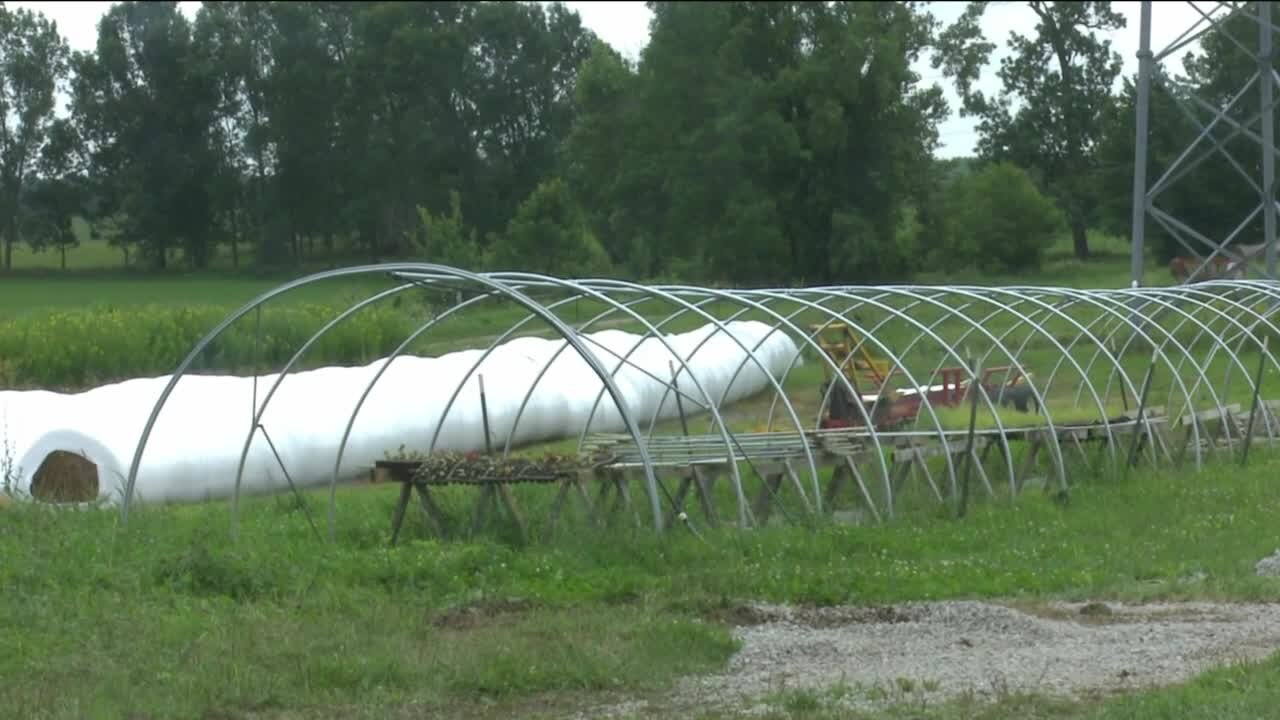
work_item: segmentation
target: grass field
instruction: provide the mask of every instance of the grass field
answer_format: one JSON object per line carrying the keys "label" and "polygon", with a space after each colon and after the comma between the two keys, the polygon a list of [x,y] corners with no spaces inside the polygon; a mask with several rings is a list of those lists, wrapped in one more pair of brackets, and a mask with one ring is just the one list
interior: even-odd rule
{"label": "grass field", "polygon": [[[68,252],[68,273],[60,272],[58,254],[50,252],[34,253],[22,246],[14,247],[14,274],[0,275],[0,314],[16,314],[51,308],[82,307],[92,305],[130,306],[163,303],[238,305],[283,282],[288,276],[255,278],[231,272],[223,247],[209,272],[194,274],[178,268],[159,275],[125,267],[122,253],[99,240],[90,240],[82,224],[78,225],[82,243]],[[1063,236],[1048,254],[1043,271],[1031,284],[1050,284],[1071,287],[1123,287],[1128,285],[1128,246],[1126,240],[1096,233],[1091,240],[1095,258],[1086,264],[1072,258],[1069,239]],[[957,282],[979,284],[1024,284],[1027,278],[989,276],[972,270],[948,268],[947,272],[925,271],[916,280],[921,283]],[[305,289],[289,296],[290,300],[311,301],[335,295],[334,284],[320,288]],[[1165,284],[1171,282],[1166,269],[1148,262],[1148,284]],[[251,256],[245,255],[245,267],[250,267]]]}
{"label": "grass field", "polygon": [[[425,539],[415,527],[394,550],[384,546],[394,491],[389,488],[344,490],[338,544],[317,543],[298,502],[284,497],[250,501],[238,545],[226,539],[227,507],[221,503],[145,510],[123,531],[114,512],[13,507],[0,512],[0,677],[7,678],[5,713],[12,717],[429,717],[557,717],[589,697],[660,693],[680,675],[721,668],[734,650],[722,610],[744,600],[867,604],[943,598],[1272,599],[1280,583],[1252,575],[1253,561],[1275,550],[1276,458],[1260,454],[1247,473],[1224,467],[1200,475],[1140,472],[1123,483],[1100,481],[1081,486],[1066,509],[1032,493],[1013,506],[981,503],[964,522],[918,513],[887,527],[830,526],[705,532],[705,542],[680,531],[660,540],[645,532],[576,528],[558,539],[521,546],[490,535],[446,542]],[[1193,685],[1105,703],[1067,704],[1044,698],[1016,698],[980,712],[980,717],[1178,717],[1193,708],[1199,716],[1245,718],[1280,693],[1274,666],[1223,671]],[[821,707],[793,698],[775,717],[823,717]],[[970,717],[975,708],[940,707],[902,717]],[[1241,698],[1240,687],[1256,688],[1259,697]],[[310,510],[320,514],[320,498],[309,496]]]}
{"label": "grass field", "polygon": [[[1025,493],[1017,501],[980,499],[965,520],[948,519],[927,503],[913,507],[887,526],[804,522],[746,532],[703,527],[701,539],[678,528],[662,538],[632,528],[597,529],[576,516],[553,538],[523,541],[506,524],[444,540],[428,538],[415,516],[397,547],[386,546],[395,490],[381,485],[340,489],[337,543],[318,542],[308,518],[324,518],[324,493],[249,499],[242,514],[240,542],[229,540],[227,503],[144,507],[124,529],[113,511],[0,503],[0,718],[211,718],[560,717],[610,698],[662,698],[679,678],[723,669],[736,650],[731,609],[750,600],[820,605],[986,598],[1034,604],[1046,600],[1275,600],[1280,580],[1256,577],[1253,565],[1280,545],[1274,526],[1280,456],[1259,447],[1244,471],[1221,458],[1202,473],[1143,468],[1124,478],[1105,472],[1082,478],[1065,506],[1040,493]],[[1182,686],[1106,700],[1070,702],[1032,694],[1001,697],[994,704],[901,705],[867,718],[1259,718],[1280,703],[1280,657],[1259,666],[1224,668]],[[239,305],[281,281],[221,275],[46,274],[0,277],[0,311],[10,323],[86,306]],[[1128,284],[1124,244],[1100,237],[1097,261],[1080,265],[1056,247],[1042,276],[1033,279],[949,277],[951,281],[1117,287]],[[439,334],[439,350],[477,346],[524,314],[507,306],[472,314]],[[769,719],[861,717],[830,708],[826,693],[786,692],[767,697]],[[811,362],[789,380],[801,412],[816,413],[820,368]],[[735,431],[758,427],[770,401],[766,396],[734,408],[725,419]],[[118,252],[88,242],[68,256],[77,270],[103,267]],[[296,294],[289,301],[326,302],[368,287],[337,284]],[[1053,363],[1057,350],[1043,345],[1024,355],[1037,369]],[[549,501],[542,489],[519,489],[522,506],[533,509]],[[462,513],[472,497],[460,490],[441,499],[447,509]],[[56,256],[19,256],[24,268],[56,267]],[[964,427],[966,413],[948,410],[940,419],[948,426]],[[1124,359],[1131,376],[1140,377],[1147,355]],[[1094,415],[1088,407],[1062,410],[1062,420]],[[1054,400],[1069,401],[1074,382],[1067,377]],[[1232,386],[1229,399],[1248,398],[1244,382]],[[1155,395],[1168,394],[1170,377],[1154,381]],[[708,706],[702,718],[737,717]],[[686,317],[674,329],[702,324]],[[1150,282],[1168,281],[1153,267]],[[538,448],[572,450],[564,443]]]}

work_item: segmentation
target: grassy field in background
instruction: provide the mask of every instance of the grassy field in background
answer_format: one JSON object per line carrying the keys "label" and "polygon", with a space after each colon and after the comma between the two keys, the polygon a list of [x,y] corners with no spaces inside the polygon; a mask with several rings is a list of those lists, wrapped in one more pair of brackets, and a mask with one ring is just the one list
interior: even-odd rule
{"label": "grassy field in background", "polygon": [[[68,273],[58,271],[58,255],[53,252],[34,253],[22,246],[14,247],[15,274],[0,275],[0,316],[34,312],[49,308],[65,308],[101,305],[122,307],[157,303],[239,305],[287,280],[284,276],[257,278],[231,271],[226,248],[221,248],[211,271],[196,274],[177,268],[158,275],[125,268],[121,252],[102,241],[89,239],[81,225],[82,244],[68,252]],[[1091,241],[1095,259],[1083,264],[1072,257],[1069,237],[1062,237],[1047,255],[1043,270],[1033,278],[990,275],[971,270],[949,268],[947,272],[923,271],[915,281],[924,284],[948,283],[1058,285],[1068,287],[1126,287],[1129,279],[1128,243],[1124,239],[1095,233]],[[288,302],[320,300],[366,288],[368,284],[332,283],[319,288],[305,288],[288,296]],[[1172,281],[1166,269],[1149,262],[1147,284],[1167,284]],[[252,255],[241,256],[245,267],[251,267]]]}
{"label": "grassy field in background", "polygon": [[[92,238],[88,222],[76,216],[72,222],[72,230],[78,244],[66,250],[66,271],[99,271],[122,270],[137,266],[136,254],[131,254],[127,265],[125,253],[104,240]],[[43,271],[62,271],[62,254],[55,250],[33,251],[27,244],[18,244],[13,247],[13,267],[16,272]],[[232,254],[230,248],[224,245],[217,245],[210,263],[214,270],[232,269]],[[250,267],[254,257],[253,247],[240,247],[239,257],[242,267]],[[170,253],[169,262],[172,267],[180,267],[183,262],[182,252],[178,250]]]}
{"label": "grassy field in background", "polygon": [[[123,528],[112,510],[53,508],[0,501],[0,677],[6,690],[0,718],[270,718],[274,720],[395,717],[560,718],[591,704],[628,696],[660,700],[680,677],[723,670],[737,647],[731,633],[733,608],[752,600],[825,605],[984,598],[1032,603],[1044,600],[1275,600],[1280,580],[1256,577],[1253,563],[1275,550],[1280,454],[1259,446],[1245,471],[1221,458],[1200,473],[1142,467],[1123,479],[1103,465],[1091,474],[1071,465],[1077,485],[1065,507],[1039,492],[977,499],[967,519],[947,519],[916,482],[900,517],[883,527],[801,519],[799,503],[781,504],[781,524],[749,532],[701,527],[702,539],[678,528],[664,537],[625,526],[602,530],[570,512],[556,536],[523,540],[509,524],[432,539],[412,513],[398,547],[386,546],[396,489],[380,485],[339,488],[336,544],[320,543],[310,520],[325,530],[327,491],[246,500],[239,543],[229,540],[229,505],[224,502],[144,507]],[[57,255],[17,254],[20,274],[0,276],[0,341],[21,340],[71,310],[110,306],[152,318],[147,327],[163,328],[165,307],[211,306],[228,311],[283,281],[218,272],[153,276],[121,271],[121,253],[88,240],[67,256],[74,273],[57,273]],[[907,705],[866,716],[830,709],[826,693],[785,692],[769,696],[766,718],[1077,719],[1214,717],[1232,720],[1264,716],[1280,704],[1279,657],[1261,665],[1218,670],[1183,686],[1103,701],[1067,702],[1034,695],[1002,697],[994,704]],[[1128,249],[1122,239],[1093,236],[1094,261],[1077,263],[1063,237],[1036,278],[991,277],[969,272],[922,275],[917,282],[1127,287]],[[470,312],[442,325],[422,353],[484,346],[526,313],[500,305]],[[1064,367],[1049,391],[1058,423],[1127,412],[1136,400],[1113,391],[1102,408],[1075,400],[1080,374]],[[811,357],[785,383],[803,425],[814,422],[823,368]],[[370,292],[376,284],[335,282],[294,293],[284,301],[302,317],[306,304],[336,304]],[[734,431],[761,430],[773,400],[766,393],[729,409],[723,418]],[[1043,337],[1021,356],[1037,378],[1045,378],[1063,354]],[[552,489],[522,486],[515,493],[530,517],[543,517]],[[929,348],[913,355],[911,372],[925,374],[956,359]],[[459,487],[440,495],[440,503],[462,521],[475,495]],[[1174,377],[1163,369],[1152,381],[1152,405],[1176,399]],[[79,340],[128,335],[116,326],[88,327],[60,324]],[[1129,377],[1140,379],[1151,358],[1144,350],[1121,358]],[[583,301],[559,310],[566,322],[581,323],[599,308]],[[969,414],[959,407],[938,413],[943,427],[964,428]],[[881,334],[888,349],[900,353],[912,335],[899,328]],[[1249,390],[1241,378],[1219,399],[1247,403]],[[577,439],[537,446],[528,451],[574,451]],[[1168,284],[1167,270],[1149,264],[1147,284]],[[704,321],[687,314],[665,329],[688,330]],[[998,414],[1005,425],[1025,424],[1028,417],[1005,409]],[[924,307],[912,317],[926,325],[942,315]],[[790,420],[774,407],[773,429],[791,429]],[[705,414],[690,423],[693,433],[713,430]],[[110,348],[151,345],[145,333]],[[1095,364],[1088,377],[1105,384],[1108,368]],[[647,306],[641,313],[656,320],[673,309]],[[1012,326],[1007,316],[989,325],[994,335]],[[1210,370],[1221,377],[1229,360],[1218,356]],[[991,428],[996,418],[984,408],[977,425]],[[702,718],[737,718],[709,706]],[[680,422],[669,419],[655,430],[676,433]],[[722,483],[719,498],[730,509],[734,498]],[[1245,352],[1241,364],[1251,370],[1258,354]],[[639,329],[611,318],[608,327]]]}

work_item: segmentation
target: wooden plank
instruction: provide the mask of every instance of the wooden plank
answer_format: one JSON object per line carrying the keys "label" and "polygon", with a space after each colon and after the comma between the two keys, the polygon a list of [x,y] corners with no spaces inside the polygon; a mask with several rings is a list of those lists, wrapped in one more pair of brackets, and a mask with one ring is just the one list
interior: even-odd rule
{"label": "wooden plank", "polygon": [[773,503],[781,486],[783,477],[782,472],[766,474],[762,479],[761,487],[756,500],[754,512],[758,519],[758,523],[762,526],[766,524],[771,513]]}
{"label": "wooden plank", "polygon": [[522,539],[527,539],[527,527],[522,514],[508,484],[497,484],[497,493],[503,505],[516,525],[520,534]]}
{"label": "wooden plank", "polygon": [[789,461],[783,463],[784,472],[792,483],[798,495],[804,504],[807,512],[811,515],[815,512],[812,504],[808,499],[798,475]]}
{"label": "wooden plank", "polygon": [[394,546],[396,544],[400,530],[402,526],[407,507],[409,502],[412,485],[406,482],[401,484],[400,494],[393,514],[391,539],[390,544]]}
{"label": "wooden plank", "polygon": [[1237,414],[1241,411],[1241,407],[1239,403],[1227,404],[1222,410],[1215,408],[1194,413],[1190,415],[1184,415],[1180,420],[1180,424],[1187,425],[1195,421],[1204,422],[1223,419],[1226,416]]}
{"label": "wooden plank", "polygon": [[415,488],[422,508],[425,514],[432,526],[438,536],[443,536],[447,525],[446,516],[431,496],[429,487],[424,484],[415,484]]}
{"label": "wooden plank", "polygon": [[881,516],[877,509],[866,485],[856,465],[851,461],[846,458],[846,465],[862,492],[863,497],[867,507],[877,522],[881,522]]}
{"label": "wooden plank", "polygon": [[700,466],[691,468],[704,516],[712,526],[718,525],[720,521],[713,499],[712,486],[719,475],[714,472],[709,474]]}

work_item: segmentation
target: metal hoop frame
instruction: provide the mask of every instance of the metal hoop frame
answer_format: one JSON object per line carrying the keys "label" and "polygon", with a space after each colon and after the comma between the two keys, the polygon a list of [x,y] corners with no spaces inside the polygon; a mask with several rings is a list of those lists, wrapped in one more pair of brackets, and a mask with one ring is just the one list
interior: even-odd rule
{"label": "metal hoop frame", "polygon": [[[648,286],[611,279],[566,279],[526,273],[479,273],[427,263],[396,263],[345,268],[311,275],[267,291],[231,314],[199,341],[179,365],[153,407],[134,452],[125,487],[122,518],[127,521],[147,443],[168,397],[204,351],[238,320],[304,285],[363,276],[386,276],[396,284],[349,305],[321,327],[287,361],[256,407],[242,444],[232,503],[232,531],[237,533],[241,485],[250,447],[275,392],[322,337],[366,308],[414,290],[466,289],[476,294],[423,321],[385,357],[360,394],[339,437],[329,489],[330,532],[336,533],[336,489],[356,417],[393,362],[445,321],[492,299],[513,303],[526,313],[480,351],[441,409],[428,450],[434,450],[447,417],[465,385],[502,344],[532,324],[548,327],[563,344],[546,360],[521,398],[501,446],[504,456],[516,449],[517,429],[555,360],[570,350],[584,360],[602,384],[583,428],[572,430],[582,450],[608,396],[639,455],[654,528],[662,530],[665,516],[655,460],[649,452],[661,411],[673,395],[708,418],[710,436],[723,444],[742,528],[755,524],[738,462],[752,462],[752,450],[726,416],[730,390],[746,371],[760,371],[770,399],[764,430],[803,439],[816,429],[805,420],[821,418],[837,385],[856,398],[860,392],[841,369],[850,358],[831,358],[816,339],[827,327],[840,322],[860,336],[858,344],[881,356],[908,388],[927,389],[947,366],[960,367],[970,383],[980,382],[974,369],[1001,365],[1023,376],[1040,414],[1023,426],[1043,431],[1056,481],[1067,488],[1067,464],[1054,413],[1067,403],[1076,411],[1097,413],[1091,425],[1106,438],[1110,462],[1118,462],[1112,391],[1118,388],[1122,402],[1138,398],[1146,373],[1158,375],[1171,419],[1207,409],[1229,412],[1232,376],[1245,378],[1240,388],[1254,392],[1254,363],[1261,362],[1280,372],[1280,360],[1263,344],[1266,337],[1279,334],[1280,283],[1269,281],[1216,281],[1187,286],[1101,290],[1037,287],[919,286],[839,286],[804,288],[725,290],[683,285]],[[959,464],[952,449],[964,432],[944,423],[944,406],[919,391],[919,407],[907,430],[881,431],[871,422],[880,401],[854,404],[861,427],[847,431],[864,441],[894,517],[889,456],[905,436],[942,445],[942,468],[952,494],[957,490]],[[621,323],[638,328],[637,340],[670,353],[674,378],[642,368],[632,359],[640,344],[620,353],[586,333]],[[722,390],[711,394],[692,365],[711,341],[723,334],[741,355]],[[995,421],[989,438],[1001,451],[1011,493],[1017,491],[1008,422],[1000,412],[1001,399],[983,392],[978,403]],[[663,388],[649,418],[640,417],[616,381],[625,367]],[[811,478],[806,490],[795,480],[806,508],[822,512],[821,474],[814,448],[802,441],[793,455]],[[781,372],[772,372],[760,349],[775,335],[786,335],[797,351]],[[693,320],[709,332],[682,355],[664,333]],[[571,325],[556,312],[582,300],[602,308],[583,321]],[[831,381],[823,394],[800,368],[800,357],[811,358]],[[749,341],[734,335],[732,324],[746,318],[767,326],[763,336]],[[1188,427],[1198,469],[1203,460],[1199,422]],[[1262,426],[1268,439],[1280,431],[1265,411]],[[775,415],[795,430],[774,431]],[[1152,433],[1149,424],[1133,432]]]}

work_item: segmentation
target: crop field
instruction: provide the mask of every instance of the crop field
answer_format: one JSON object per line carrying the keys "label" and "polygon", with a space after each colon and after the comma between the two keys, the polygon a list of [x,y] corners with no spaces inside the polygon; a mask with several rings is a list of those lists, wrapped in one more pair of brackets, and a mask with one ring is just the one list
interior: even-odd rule
{"label": "crop field", "polygon": [[[554,533],[543,523],[551,488],[519,486],[514,496],[532,521],[526,533],[501,516],[485,527],[469,523],[477,492],[452,486],[436,496],[456,525],[441,538],[412,512],[395,546],[388,543],[398,487],[373,482],[339,487],[334,542],[323,537],[328,490],[243,500],[237,540],[231,540],[229,502],[138,506],[123,527],[117,511],[0,501],[0,675],[7,687],[0,716],[20,718],[315,718],[454,717],[927,718],[1256,718],[1280,704],[1280,620],[1251,609],[1251,640],[1235,650],[1187,641],[1172,654],[1215,659],[1177,665],[1122,633],[1131,625],[1159,643],[1183,637],[1167,615],[1194,602],[1254,608],[1275,600],[1280,580],[1255,573],[1255,564],[1280,546],[1274,526],[1280,453],[1260,443],[1242,468],[1236,452],[1213,453],[1202,471],[1141,463],[1128,472],[1095,456],[1067,459],[1073,484],[1069,501],[1048,492],[978,494],[966,517],[956,519],[913,483],[891,522],[866,522],[848,497],[821,517],[806,516],[792,497],[762,529],[677,525],[661,536],[625,520],[601,527],[581,512],[568,512]],[[138,277],[113,272],[96,275],[24,274],[0,278],[0,387],[75,390],[125,378],[169,373],[202,335],[234,308],[282,281],[225,275]],[[197,367],[202,371],[275,371],[332,314],[387,284],[336,282],[288,296],[258,316],[246,315]],[[371,362],[453,303],[454,297],[410,293],[356,315],[305,358],[302,367]],[[492,344],[528,313],[509,303],[484,301],[433,328],[408,350],[431,355]],[[1056,422],[1092,421],[1132,411],[1137,399],[1114,388],[1098,403],[1080,393],[1081,372],[1062,368],[1047,397]],[[1102,259],[1083,269],[1057,255],[1030,285],[1119,286],[1128,274],[1122,250],[1102,242]],[[1030,338],[1007,317],[995,317],[986,331],[1019,347],[1019,359],[1040,379],[1060,365],[1068,335]],[[913,342],[900,325],[886,325],[876,338],[921,378],[965,360]],[[724,421],[734,432],[795,429],[768,392],[730,407]],[[803,425],[812,426],[819,410],[824,368],[808,356],[783,384]],[[642,331],[644,324],[577,299],[554,310],[575,327]],[[909,662],[906,646],[933,632],[927,603],[945,603],[944,613],[977,613],[930,653]],[[635,314],[671,333],[701,326],[707,319],[674,304],[655,301],[634,306]],[[1220,399],[1248,406],[1257,352],[1245,351]],[[951,408],[915,421],[920,429],[968,427],[968,409]],[[1158,372],[1151,381],[1151,404],[1176,405],[1176,378]],[[1004,408],[978,413],[978,428],[1029,423],[1028,416]],[[1141,377],[1152,359],[1149,348],[1120,354],[1129,377]],[[1037,645],[1047,664],[1018,675],[1019,643]],[[923,326],[945,327],[946,309],[920,306],[910,316]],[[1069,681],[1115,658],[1128,658],[1105,680]],[[520,449],[520,453],[574,452],[577,438]],[[787,321],[801,328],[826,319],[821,312],[797,310]],[[1109,369],[1098,363],[1083,370],[1092,384],[1106,387]],[[1187,347],[1208,348],[1189,324],[1175,332]],[[944,340],[979,351],[991,341],[952,334]],[[1205,374],[1220,378],[1236,360],[1215,356]],[[1120,637],[1091,656],[1090,639],[1106,633]],[[728,516],[734,498],[722,485],[713,498]],[[1080,311],[1074,320],[1106,326],[1105,314]],[[536,319],[514,333],[553,336]],[[777,315],[746,309],[738,318],[777,322]],[[680,421],[665,420],[653,432],[681,433]],[[867,608],[872,620],[828,619]],[[706,414],[691,418],[690,432],[707,432]],[[778,613],[797,613],[790,623],[769,620]]]}

